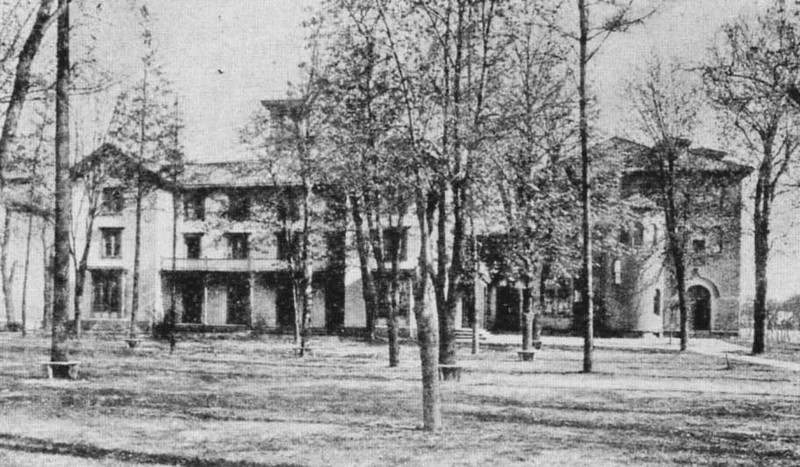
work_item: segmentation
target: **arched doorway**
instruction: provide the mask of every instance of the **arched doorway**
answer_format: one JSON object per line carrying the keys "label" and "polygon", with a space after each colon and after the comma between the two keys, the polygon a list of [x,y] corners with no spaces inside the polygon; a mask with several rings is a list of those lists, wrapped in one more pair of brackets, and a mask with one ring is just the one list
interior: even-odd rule
{"label": "arched doorway", "polygon": [[692,328],[696,331],[709,331],[711,323],[711,293],[706,287],[699,285],[694,285],[688,289],[687,297],[689,310],[692,324]]}

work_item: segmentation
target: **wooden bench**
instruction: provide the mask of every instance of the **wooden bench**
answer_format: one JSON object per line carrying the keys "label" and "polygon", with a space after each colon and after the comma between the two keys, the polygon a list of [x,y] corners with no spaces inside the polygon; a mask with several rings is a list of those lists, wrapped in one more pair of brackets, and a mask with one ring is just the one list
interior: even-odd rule
{"label": "wooden bench", "polygon": [[521,350],[517,352],[517,353],[519,357],[520,361],[532,361],[534,360],[534,356],[536,352],[535,350]]}
{"label": "wooden bench", "polygon": [[[466,328],[456,329],[455,336],[455,342],[463,344],[470,344],[472,341],[472,329]],[[480,329],[478,335],[478,340],[480,343],[484,343],[488,341],[486,330]]]}
{"label": "wooden bench", "polygon": [[53,379],[54,375],[54,367],[59,369],[58,373],[62,374],[62,370],[66,368],[66,374],[69,379],[77,379],[80,362],[74,361],[67,361],[63,362],[42,362],[41,365],[45,371],[47,379]]}
{"label": "wooden bench", "polygon": [[142,339],[134,338],[124,339],[126,343],[130,349],[134,349],[139,346],[140,342],[141,344]]}
{"label": "wooden bench", "polygon": [[439,372],[439,379],[445,381],[453,380],[460,381],[462,373],[462,367],[458,365],[449,365],[441,364],[438,366]]}

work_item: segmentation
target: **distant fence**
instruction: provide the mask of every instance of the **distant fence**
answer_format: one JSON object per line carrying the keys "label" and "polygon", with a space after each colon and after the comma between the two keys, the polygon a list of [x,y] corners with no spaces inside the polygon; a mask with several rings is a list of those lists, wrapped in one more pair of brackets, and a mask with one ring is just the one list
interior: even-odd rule
{"label": "distant fence", "polygon": [[[778,326],[772,329],[767,329],[766,334],[766,338],[767,342],[782,343],[800,343],[800,330],[791,329],[787,327]],[[740,337],[747,339],[753,339],[753,327],[740,328]]]}

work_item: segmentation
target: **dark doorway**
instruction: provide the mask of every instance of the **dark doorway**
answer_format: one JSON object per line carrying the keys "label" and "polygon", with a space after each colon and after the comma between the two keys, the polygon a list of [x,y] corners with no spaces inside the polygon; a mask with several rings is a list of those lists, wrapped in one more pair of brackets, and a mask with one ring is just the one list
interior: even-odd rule
{"label": "dark doorway", "polygon": [[520,295],[519,290],[513,287],[498,287],[496,293],[496,313],[494,325],[494,329],[498,331],[520,331]]}
{"label": "dark doorway", "polygon": [[201,324],[202,320],[202,308],[204,296],[203,285],[203,279],[201,275],[197,274],[191,274],[182,277],[181,288],[183,311],[181,321],[184,323]]}
{"label": "dark doorway", "polygon": [[250,325],[250,285],[248,275],[236,274],[229,277],[227,289],[227,324],[246,325]]}
{"label": "dark doorway", "polygon": [[702,286],[696,285],[688,289],[688,296],[689,308],[691,316],[693,329],[697,331],[709,331],[711,319],[711,295],[708,289]]}
{"label": "dark doorway", "polygon": [[277,280],[276,295],[277,324],[284,330],[294,329],[294,305],[294,293],[291,279],[287,277]]}
{"label": "dark doorway", "polygon": [[333,332],[340,330],[344,325],[344,308],[345,296],[344,277],[343,272],[334,271],[327,274],[324,280],[325,317],[326,331]]}

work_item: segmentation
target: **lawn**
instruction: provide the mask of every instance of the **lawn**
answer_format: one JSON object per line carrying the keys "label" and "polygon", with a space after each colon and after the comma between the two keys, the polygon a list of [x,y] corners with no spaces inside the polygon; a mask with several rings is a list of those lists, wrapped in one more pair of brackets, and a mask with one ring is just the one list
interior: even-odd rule
{"label": "lawn", "polygon": [[[800,363],[800,332],[796,331],[781,331],[767,330],[766,349],[764,354],[759,356],[776,360]],[[747,330],[739,336],[727,338],[727,340],[746,349],[752,349],[753,341],[752,330]],[[746,351],[741,353],[749,356],[750,352]]]}
{"label": "lawn", "polygon": [[45,380],[37,364],[47,356],[47,340],[1,333],[0,344],[0,465],[100,465],[104,466],[155,465],[262,466],[283,465],[735,465],[800,465],[800,374],[738,363],[728,370],[723,359],[654,351],[598,350],[594,375],[579,374],[582,356],[576,348],[545,348],[533,362],[517,362],[514,349],[486,350],[474,357],[463,347],[460,358],[466,369],[461,382],[446,382],[442,388],[445,429],[434,436],[419,430],[421,392],[416,347],[403,346],[401,368],[388,369],[385,347],[332,338],[317,338],[314,357],[293,357],[290,342],[282,338],[182,340],[172,356],[165,344],[149,341],[133,353],[119,341],[85,338],[77,358],[86,363],[77,381]]}

